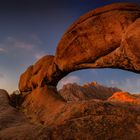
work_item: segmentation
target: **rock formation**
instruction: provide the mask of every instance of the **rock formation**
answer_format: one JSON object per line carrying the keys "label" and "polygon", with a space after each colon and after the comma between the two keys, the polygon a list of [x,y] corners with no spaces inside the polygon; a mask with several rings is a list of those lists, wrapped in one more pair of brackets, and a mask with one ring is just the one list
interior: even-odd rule
{"label": "rock formation", "polygon": [[[38,98],[38,104],[31,104],[35,107],[28,111],[34,112],[34,118],[28,114],[28,116],[25,116],[22,108],[17,108],[19,109],[13,107],[9,104],[11,99],[7,92],[3,90],[0,90],[0,139],[3,140],[50,140],[48,139],[55,140],[60,140],[65,139],[63,140],[71,139],[75,140],[80,139],[87,139],[91,140],[96,139],[104,140],[113,139],[118,140],[116,139],[123,140],[139,140],[140,134],[140,106],[133,106],[133,103],[129,106],[124,102],[120,104],[120,102],[112,100],[106,100],[102,101],[91,99],[86,100],[73,102],[74,104],[68,103],[64,107],[63,105],[58,97],[54,101],[53,94],[51,98],[52,91],[50,94],[42,89],[44,94],[40,95],[38,91],[34,92],[34,97],[26,98],[29,100],[33,98],[37,100]],[[36,115],[41,117],[43,111],[46,111],[41,104],[48,106],[50,113],[46,112],[46,117],[50,123],[44,124],[43,120],[37,121]],[[64,120],[68,118],[68,116],[72,116],[66,121]],[[59,120],[59,125],[56,125],[56,122]],[[89,86],[84,88],[91,88]],[[61,109],[62,105],[64,109]],[[103,92],[102,95],[101,96],[105,94]],[[116,94],[114,94],[110,99]],[[57,101],[57,106],[55,105]],[[40,108],[36,107],[39,106]]]}
{"label": "rock formation", "polygon": [[27,69],[25,73],[23,73],[20,79],[19,86],[20,91],[30,91],[39,86],[39,87],[44,85],[55,86],[57,85],[58,81],[69,73],[80,69],[93,68],[118,68],[135,72],[140,73],[140,48],[139,44],[140,40],[140,7],[132,4],[124,3],[117,3],[119,4],[114,4],[93,10],[86,14],[81,17],[69,28],[63,36],[59,43],[57,47],[55,56],[46,56],[39,60],[35,65],[31,66]]}
{"label": "rock formation", "polygon": [[140,72],[140,64],[139,62],[140,58],[139,51],[140,47],[138,42],[140,41],[140,17],[140,7],[128,4],[115,4],[111,5],[91,11],[83,16],[72,25],[63,36],[61,40],[58,45],[55,57],[55,62],[61,70],[69,72],[74,70],[88,68],[102,68],[106,67],[111,68],[119,68],[127,70],[130,70],[134,72]]}
{"label": "rock formation", "polygon": [[27,134],[28,136],[31,131],[30,130],[32,127],[32,125],[28,122],[26,118],[23,114],[24,113],[22,113],[15,108],[10,105],[10,98],[8,94],[5,90],[1,90],[0,88],[0,140],[7,140],[5,139],[9,140],[12,139],[10,140],[15,140],[15,139],[19,140],[22,139],[20,138],[25,139]]}
{"label": "rock formation", "polygon": [[[139,39],[140,33],[140,7],[132,4],[124,3],[117,3],[119,4],[114,4],[93,10],[86,14],[81,17],[69,28],[63,36],[59,43],[57,47],[55,56],[45,56],[31,66],[21,75],[19,83],[19,89],[23,96],[27,95],[22,105],[25,110],[26,114],[35,117],[36,119],[45,123],[50,123],[49,117],[45,114],[49,114],[53,119],[54,113],[58,114],[65,108],[69,108],[65,101],[57,92],[56,86],[59,80],[61,79],[69,73],[80,69],[91,68],[103,68],[107,67],[112,68],[119,68],[136,72],[140,73],[140,62],[139,64],[140,56],[140,48],[139,44],[140,38]],[[35,110],[40,110],[42,107],[41,116],[36,115]],[[52,101],[57,101],[53,103],[53,112],[51,108],[50,108]],[[55,123],[62,123],[62,120],[59,118]],[[69,114],[67,119],[72,118]]]}
{"label": "rock formation", "polygon": [[[94,105],[95,101],[85,102],[79,102],[67,103],[62,96],[59,95],[56,88],[57,82],[69,73],[80,69],[93,68],[119,68],[139,73],[140,71],[140,62],[139,64],[140,56],[140,48],[139,44],[140,38],[140,7],[132,4],[122,3],[118,4],[114,4],[93,10],[78,19],[66,32],[63,36],[58,45],[56,51],[56,55],[45,56],[38,61],[33,65],[28,68],[20,77],[19,86],[20,91],[24,98],[25,98],[22,105],[22,109],[25,114],[35,122],[46,124],[51,126],[57,125],[61,125],[68,122],[73,118],[79,117],[84,116],[83,112],[86,108],[88,111],[90,106]],[[90,115],[93,110],[90,110]]]}
{"label": "rock formation", "polygon": [[[106,140],[111,139],[128,140],[139,140],[140,134],[140,119],[139,104],[136,108],[133,104],[128,107],[124,106],[118,101],[117,103],[113,101],[114,97],[110,97],[110,100],[106,100],[107,96],[101,101],[93,99],[81,101],[68,102],[57,92],[56,86],[60,79],[61,79],[69,73],[77,70],[89,68],[118,68],[135,72],[140,73],[140,44],[139,46],[140,38],[140,7],[136,5],[125,3],[117,3],[119,4],[114,4],[93,10],[79,18],[66,32],[63,36],[58,45],[54,56],[51,55],[45,56],[31,66],[20,76],[19,87],[23,101],[19,107],[20,111],[16,113],[23,113],[26,115],[19,121],[12,122],[18,126],[18,130],[14,128],[6,129],[1,128],[0,138],[14,140],[13,130],[18,135],[16,139],[43,139],[55,139],[59,140],[66,139],[102,139]],[[10,110],[15,110],[8,103],[8,94],[2,94],[6,101],[6,102],[1,101],[2,105],[0,109],[3,113],[3,105]],[[25,119],[26,125],[26,132],[22,123],[25,117],[29,119]],[[21,115],[14,113],[16,114],[15,118]],[[0,120],[3,122],[3,116]],[[86,84],[83,88],[87,88]],[[13,119],[10,115],[9,119]],[[28,132],[28,128],[31,130]],[[22,129],[25,131],[22,133]]]}
{"label": "rock formation", "polygon": [[64,101],[70,102],[81,101],[93,99],[106,100],[113,95],[113,93],[121,91],[121,90],[117,88],[107,87],[101,85],[96,82],[92,82],[92,83],[85,84],[81,86],[75,83],[74,84],[70,84],[64,85],[62,89],[58,91],[61,96],[66,100]]}
{"label": "rock formation", "polygon": [[121,102],[126,103],[139,104],[140,104],[140,97],[139,96],[131,95],[130,93],[126,92],[118,92],[114,93],[110,98],[107,99],[110,101]]}

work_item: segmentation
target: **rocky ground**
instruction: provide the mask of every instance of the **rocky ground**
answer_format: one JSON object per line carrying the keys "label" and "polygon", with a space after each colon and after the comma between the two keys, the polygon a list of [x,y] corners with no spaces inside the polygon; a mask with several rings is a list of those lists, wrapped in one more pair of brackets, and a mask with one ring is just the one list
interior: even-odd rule
{"label": "rocky ground", "polygon": [[[110,88],[104,87],[94,82],[82,86],[75,84],[68,84],[63,87],[59,92],[65,100],[66,102],[62,109],[58,107],[58,113],[53,113],[54,116],[46,120],[49,122],[48,124],[41,121],[36,120],[33,116],[26,115],[25,110],[17,106],[13,107],[11,104],[13,99],[20,99],[18,95],[14,97],[8,95],[8,93],[4,90],[0,90],[0,139],[3,140],[45,140],[49,139],[60,140],[64,139],[65,140],[89,139],[94,140],[107,140],[111,139],[116,140],[139,140],[140,134],[140,104],[139,96],[128,94],[130,93],[122,92],[116,88]],[[50,101],[52,102],[52,107],[50,106],[53,110],[53,102],[50,97]],[[75,95],[77,91],[78,94],[75,101]],[[99,96],[95,95],[99,93]],[[75,94],[73,91],[76,90]],[[42,115],[38,112],[37,114]],[[93,90],[91,93],[91,88]],[[86,90],[86,95],[84,95]],[[88,94],[88,99],[86,98]],[[105,92],[104,94],[103,88]],[[53,121],[52,123],[51,118]],[[93,93],[96,92],[96,94]]]}

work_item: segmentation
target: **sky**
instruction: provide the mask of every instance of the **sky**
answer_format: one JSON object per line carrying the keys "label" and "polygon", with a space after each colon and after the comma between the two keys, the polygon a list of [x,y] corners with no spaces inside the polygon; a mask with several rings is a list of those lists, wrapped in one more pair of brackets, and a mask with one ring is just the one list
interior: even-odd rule
{"label": "sky", "polygon": [[[71,24],[82,15],[91,10],[102,6],[116,2],[132,2],[140,5],[140,0],[72,0],[68,1],[64,0],[1,0],[0,3],[0,88],[5,89],[10,93],[18,88],[18,81],[21,73],[25,71],[28,66],[34,63],[40,58],[45,55],[50,54],[54,54],[58,43],[64,33]],[[96,81],[100,84],[108,86],[117,87],[123,90],[128,91],[134,93],[140,93],[140,75],[131,72],[115,69],[90,69],[86,70],[82,70],[71,73],[60,81],[57,88],[61,88],[63,84],[70,82],[75,82],[81,84],[88,82]]]}

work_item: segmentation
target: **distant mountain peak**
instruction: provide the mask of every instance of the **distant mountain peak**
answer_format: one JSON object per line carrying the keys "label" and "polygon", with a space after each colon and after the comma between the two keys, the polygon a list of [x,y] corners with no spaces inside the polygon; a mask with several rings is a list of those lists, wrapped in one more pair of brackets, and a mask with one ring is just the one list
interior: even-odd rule
{"label": "distant mountain peak", "polygon": [[113,95],[114,92],[122,91],[121,90],[117,88],[107,87],[104,86],[99,84],[95,81],[94,82],[88,83],[81,85],[79,85],[75,83],[69,83],[63,86],[63,87],[60,91],[59,89],[59,94],[67,101],[78,101],[85,100],[96,99],[105,100],[109,98],[109,97]]}
{"label": "distant mountain peak", "polygon": [[97,86],[99,84],[95,81],[92,82],[83,84],[83,87],[92,86]]}

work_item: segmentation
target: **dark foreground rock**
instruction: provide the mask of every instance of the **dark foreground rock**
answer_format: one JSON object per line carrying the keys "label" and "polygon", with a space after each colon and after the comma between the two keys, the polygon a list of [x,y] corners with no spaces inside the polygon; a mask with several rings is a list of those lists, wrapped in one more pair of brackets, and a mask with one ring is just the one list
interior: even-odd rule
{"label": "dark foreground rock", "polygon": [[[61,109],[59,106],[59,97],[57,107],[53,106],[54,102],[50,97],[46,102],[47,105],[51,104],[53,105],[48,107],[52,110],[49,114],[45,114],[49,116],[48,118],[46,117],[48,123],[45,123],[37,118],[35,119],[36,115],[41,115],[41,111],[45,111],[47,112],[46,108],[41,108],[40,112],[36,110],[36,106],[32,106],[32,108],[35,112],[34,116],[29,114],[29,111],[27,116],[22,112],[26,111],[20,108],[16,108],[12,107],[9,103],[10,102],[10,98],[7,92],[3,90],[0,90],[0,140],[59,140],[68,140],[70,139],[75,140],[79,139],[81,140],[83,139],[94,140],[92,139],[107,140],[111,139],[116,140],[139,140],[140,134],[140,106],[135,104],[128,104],[124,102],[113,102],[114,96],[112,96],[112,101],[91,99],[86,100],[63,104]],[[33,110],[28,110],[32,112]]]}

